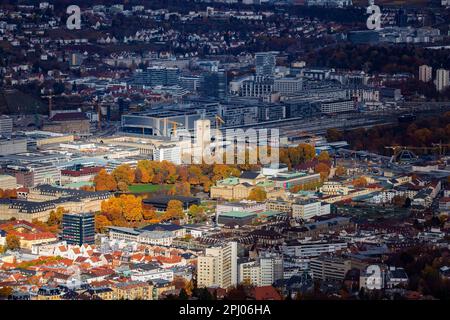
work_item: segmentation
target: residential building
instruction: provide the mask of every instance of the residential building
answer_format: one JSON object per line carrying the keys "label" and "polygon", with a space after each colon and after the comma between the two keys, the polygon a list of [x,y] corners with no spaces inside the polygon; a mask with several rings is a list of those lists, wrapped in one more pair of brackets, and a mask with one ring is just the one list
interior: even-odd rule
{"label": "residential building", "polygon": [[325,280],[337,280],[342,281],[345,277],[346,273],[351,269],[351,261],[339,257],[329,256],[324,255],[311,259],[310,264],[310,270],[312,273],[314,279]]}
{"label": "residential building", "polygon": [[262,252],[257,259],[253,261],[243,262],[239,264],[239,283],[245,283],[260,287],[261,286],[271,286],[274,282],[283,278],[283,259],[281,255],[273,253],[267,252]]}
{"label": "residential building", "polygon": [[423,65],[419,67],[419,80],[423,82],[428,82],[432,80],[432,67],[427,65]]}
{"label": "residential building", "polygon": [[237,285],[237,242],[229,242],[227,243],[216,247],[206,248],[203,255],[198,256],[198,277],[197,279],[199,287],[209,287],[216,286],[222,288],[228,288]]}
{"label": "residential building", "polygon": [[147,282],[135,281],[128,281],[126,282],[121,282],[115,283],[110,286],[113,291],[113,300],[153,300],[153,286]]}
{"label": "residential building", "polygon": [[441,92],[442,91],[443,91],[448,87],[450,86],[450,72],[449,70],[441,69],[437,69],[436,72],[436,78],[435,83],[437,91]]}

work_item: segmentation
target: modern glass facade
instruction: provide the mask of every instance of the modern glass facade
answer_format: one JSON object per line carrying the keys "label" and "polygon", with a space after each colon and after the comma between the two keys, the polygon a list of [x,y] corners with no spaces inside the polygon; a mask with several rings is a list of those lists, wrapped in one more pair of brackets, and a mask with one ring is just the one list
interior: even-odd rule
{"label": "modern glass facade", "polygon": [[62,240],[67,242],[67,244],[75,245],[90,244],[94,244],[95,238],[95,223],[94,214],[90,213],[72,214],[68,213],[63,215],[62,224]]}

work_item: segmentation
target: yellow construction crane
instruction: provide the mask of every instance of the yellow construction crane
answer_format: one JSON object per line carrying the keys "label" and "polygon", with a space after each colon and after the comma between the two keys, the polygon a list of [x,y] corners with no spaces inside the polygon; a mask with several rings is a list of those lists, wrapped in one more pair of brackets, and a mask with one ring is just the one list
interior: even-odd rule
{"label": "yellow construction crane", "polygon": [[222,124],[225,124],[225,121],[218,115],[215,116],[216,122],[216,128],[220,128],[221,123]]}
{"label": "yellow construction crane", "polygon": [[180,123],[170,120],[166,118],[167,119],[164,119],[165,124],[165,128],[169,127],[168,126],[168,123],[171,123],[173,127],[172,126],[173,131],[173,135],[177,136],[176,135],[177,131],[177,127],[182,125],[184,124]]}

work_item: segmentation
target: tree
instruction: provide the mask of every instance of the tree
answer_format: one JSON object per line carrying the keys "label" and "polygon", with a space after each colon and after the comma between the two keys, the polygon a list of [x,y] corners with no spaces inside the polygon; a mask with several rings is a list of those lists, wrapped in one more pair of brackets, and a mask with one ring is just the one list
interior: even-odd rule
{"label": "tree", "polygon": [[7,234],[6,239],[6,245],[9,250],[15,250],[20,249],[20,239],[15,235],[11,234]]}
{"label": "tree", "polygon": [[191,189],[190,183],[188,182],[178,182],[169,190],[168,194],[171,195],[191,196],[190,188]]}
{"label": "tree", "polygon": [[338,141],[343,140],[343,134],[338,130],[334,128],[332,128],[327,130],[327,134],[326,135],[327,141],[331,142],[335,142]]}
{"label": "tree", "polygon": [[180,219],[184,218],[183,208],[183,204],[181,201],[177,200],[170,200],[168,203],[166,211],[164,217],[165,215],[165,220],[176,219]]}
{"label": "tree", "polygon": [[13,293],[13,289],[10,287],[1,287],[0,290],[0,297],[3,298],[7,298]]}
{"label": "tree", "polygon": [[267,198],[267,194],[265,190],[263,188],[259,187],[254,187],[250,192],[248,198],[248,200],[256,201],[261,202],[266,200]]}
{"label": "tree", "polygon": [[95,216],[95,224],[96,232],[99,233],[104,233],[107,229],[107,227],[112,225],[112,222],[104,215],[100,214]]}
{"label": "tree", "polygon": [[347,172],[346,168],[342,166],[338,166],[336,169],[335,173],[337,177],[338,176],[341,177],[346,175],[347,173]]}
{"label": "tree", "polygon": [[358,188],[365,187],[369,184],[368,183],[365,177],[359,177],[355,179],[352,182],[352,184],[353,186]]}
{"label": "tree", "polygon": [[316,173],[320,173],[321,179],[324,180],[329,177],[330,172],[330,168],[327,163],[321,162],[315,166],[315,171]]}
{"label": "tree", "polygon": [[121,181],[119,182],[118,182],[117,186],[118,190],[124,192],[128,191],[129,187],[128,189],[128,184],[126,182],[122,181]]}
{"label": "tree", "polygon": [[58,226],[61,224],[62,220],[63,214],[69,212],[62,207],[58,207],[56,211],[51,210],[50,215],[47,221],[47,225],[50,226]]}
{"label": "tree", "polygon": [[157,219],[157,216],[155,208],[154,208],[150,206],[150,207],[145,208],[143,212],[143,216],[144,220],[150,220]]}
{"label": "tree", "polygon": [[122,194],[120,197],[113,197],[107,200],[102,202],[101,207],[101,212],[107,216],[108,220],[112,221],[114,225],[122,219],[131,222],[141,221],[143,217],[143,213],[142,198],[131,195]]}
{"label": "tree", "polygon": [[135,179],[135,172],[131,167],[129,164],[122,164],[113,170],[112,175],[118,184],[121,182],[127,185],[127,186],[133,183]]}
{"label": "tree", "polygon": [[94,179],[94,183],[96,191],[116,191],[117,189],[117,184],[114,178],[114,177],[107,173],[105,169],[101,169],[97,175]]}
{"label": "tree", "polygon": [[317,156],[317,160],[320,162],[328,162],[330,161],[330,157],[328,152],[327,151],[323,151]]}
{"label": "tree", "polygon": [[121,194],[120,199],[122,203],[123,211],[123,215],[126,220],[130,222],[141,221],[143,217],[143,213],[142,198],[133,196],[134,195],[122,195]]}
{"label": "tree", "polygon": [[205,217],[204,210],[205,209],[195,204],[194,204],[189,207],[188,212],[189,216],[193,219],[197,221],[200,221],[204,219]]}

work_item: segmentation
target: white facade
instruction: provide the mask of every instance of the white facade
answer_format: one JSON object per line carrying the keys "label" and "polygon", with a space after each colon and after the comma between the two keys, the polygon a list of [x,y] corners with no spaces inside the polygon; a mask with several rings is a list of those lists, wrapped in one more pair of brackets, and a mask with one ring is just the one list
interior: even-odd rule
{"label": "white facade", "polygon": [[419,80],[423,82],[428,82],[432,80],[432,67],[431,67],[427,65],[423,65],[419,67]]}
{"label": "white facade", "polygon": [[239,266],[239,283],[248,283],[252,285],[259,286],[268,286],[272,285],[275,281],[283,278],[283,260],[281,255],[269,253],[262,253],[258,260],[242,263]]}
{"label": "white facade", "polygon": [[235,286],[237,283],[237,242],[230,242],[222,246],[209,248],[205,249],[205,254],[198,257],[198,287],[212,287],[217,286],[223,288],[227,288],[231,286]]}
{"label": "white facade", "polygon": [[142,271],[138,271],[131,274],[131,280],[134,281],[140,281],[145,282],[158,279],[161,279],[169,281],[173,281],[174,275],[173,271],[162,269],[152,269],[154,270]]}
{"label": "white facade", "polygon": [[172,145],[174,146],[162,146],[157,149],[153,149],[153,159],[156,161],[168,161],[173,163],[177,165],[181,165],[181,151],[180,146],[176,145]]}
{"label": "white facade", "polygon": [[449,70],[441,69],[437,69],[436,72],[436,78],[435,83],[437,91],[442,91],[446,89],[446,88],[450,86],[450,74]]}

